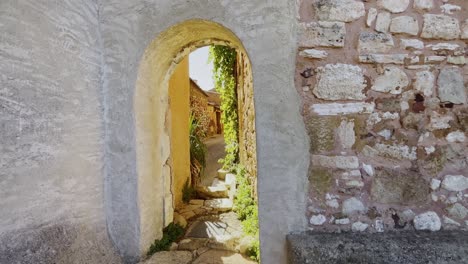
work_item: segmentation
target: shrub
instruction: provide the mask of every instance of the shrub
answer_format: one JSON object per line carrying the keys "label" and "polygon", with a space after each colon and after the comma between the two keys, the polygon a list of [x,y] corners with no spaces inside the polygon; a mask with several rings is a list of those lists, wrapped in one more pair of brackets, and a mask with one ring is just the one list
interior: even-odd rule
{"label": "shrub", "polygon": [[171,244],[179,239],[183,236],[184,232],[184,228],[177,224],[173,223],[170,223],[163,231],[163,235],[162,239],[158,240],[155,240],[153,244],[151,245],[149,250],[146,256],[150,256],[157,252],[161,251],[165,251],[169,250]]}

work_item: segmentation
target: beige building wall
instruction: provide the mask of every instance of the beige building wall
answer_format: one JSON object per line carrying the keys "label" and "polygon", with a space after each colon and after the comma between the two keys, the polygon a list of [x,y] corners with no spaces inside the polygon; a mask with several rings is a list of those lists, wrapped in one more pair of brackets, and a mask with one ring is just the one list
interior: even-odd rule
{"label": "beige building wall", "polygon": [[182,203],[182,190],[184,185],[187,180],[190,180],[190,156],[189,133],[189,128],[190,102],[189,98],[190,92],[189,69],[189,59],[188,56],[181,61],[175,70],[169,82],[169,91],[171,119],[171,150],[172,186],[172,191],[174,202],[174,207]]}

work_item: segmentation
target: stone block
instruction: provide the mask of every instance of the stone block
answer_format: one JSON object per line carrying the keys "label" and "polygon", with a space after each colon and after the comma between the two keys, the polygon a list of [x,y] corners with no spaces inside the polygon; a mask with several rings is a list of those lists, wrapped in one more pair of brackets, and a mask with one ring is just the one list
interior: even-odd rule
{"label": "stone block", "polygon": [[422,72],[417,72],[415,76],[415,80],[413,84],[413,87],[418,91],[424,94],[424,96],[429,97],[433,94],[433,92],[435,81],[435,76],[429,71],[420,71]]}
{"label": "stone block", "polygon": [[326,168],[343,169],[355,169],[359,168],[359,161],[357,157],[353,156],[330,156],[316,155],[312,155],[312,165],[314,166],[318,166]]}
{"label": "stone block", "polygon": [[375,108],[375,103],[367,103],[359,102],[357,103],[340,103],[318,104],[313,104],[310,108],[310,112],[320,115],[331,115],[331,116],[361,113],[372,113]]}
{"label": "stone block", "polygon": [[430,11],[434,6],[433,0],[415,0],[413,6],[416,9],[423,11]]}
{"label": "stone block", "polygon": [[419,173],[414,171],[396,170],[381,168],[375,170],[375,177],[372,179],[371,196],[372,201],[385,204],[406,205],[414,205],[426,202],[430,193],[430,189],[427,183]]}
{"label": "stone block", "polygon": [[390,49],[394,47],[394,42],[392,36],[389,34],[384,33],[366,32],[361,32],[359,38],[358,49],[361,54],[368,54],[373,53],[386,52],[390,50]]}
{"label": "stone block", "polygon": [[313,5],[317,16],[319,20],[332,21],[351,22],[360,18],[365,15],[365,8],[363,3],[359,1],[351,0],[317,0]]}
{"label": "stone block", "polygon": [[363,203],[358,199],[354,197],[348,199],[343,202],[342,213],[345,215],[351,215],[355,213],[362,213],[366,212],[366,209]]}
{"label": "stone block", "polygon": [[391,21],[391,14],[388,12],[380,12],[377,17],[376,23],[375,30],[382,33],[387,33],[389,29]]}
{"label": "stone block", "polygon": [[323,195],[328,192],[332,185],[332,175],[329,171],[329,170],[321,168],[318,168],[311,166],[311,168],[309,171],[309,180],[311,188],[317,193],[321,195]]}
{"label": "stone block", "polygon": [[374,84],[371,89],[378,92],[394,94],[401,94],[404,89],[408,86],[409,82],[408,78],[405,72],[397,67],[392,66],[390,67],[386,67],[383,75],[378,76],[375,80]]}
{"label": "stone block", "polygon": [[449,14],[453,14],[453,12],[460,11],[463,9],[460,6],[451,4],[445,4],[441,6],[440,7],[440,8],[443,14],[444,13]]}
{"label": "stone block", "polygon": [[463,23],[461,29],[461,39],[468,39],[468,19],[466,19]]}
{"label": "stone block", "polygon": [[406,49],[410,48],[415,49],[423,49],[424,47],[424,42],[421,41],[417,39],[401,39],[401,48]]}
{"label": "stone block", "polygon": [[390,32],[395,33],[401,33],[408,34],[414,36],[418,35],[419,31],[419,27],[418,22],[414,17],[408,16],[400,16],[392,19],[390,26]]}
{"label": "stone block", "polygon": [[408,8],[410,0],[378,0],[378,6],[383,8],[393,13],[399,13],[403,12]]}
{"label": "stone block", "polygon": [[422,33],[420,37],[430,39],[438,39],[453,40],[459,37],[461,32],[459,22],[456,18],[444,15],[426,14],[424,16],[424,23]]}
{"label": "stone block", "polygon": [[322,59],[327,57],[328,55],[329,54],[325,51],[313,49],[307,49],[299,52],[299,55],[302,57],[316,59]]}
{"label": "stone block", "polygon": [[328,64],[324,67],[319,67],[317,70],[317,82],[313,90],[314,95],[321,99],[330,100],[360,100],[366,97],[363,91],[366,86],[362,69],[357,66],[345,64]]}
{"label": "stone block", "polygon": [[446,175],[443,181],[442,182],[442,188],[449,191],[459,192],[468,189],[468,177],[466,177],[462,175]]}
{"label": "stone block", "polygon": [[299,46],[301,47],[344,47],[346,32],[345,24],[342,22],[333,22],[319,21],[321,22],[300,23],[298,32]]}
{"label": "stone block", "polygon": [[191,252],[187,251],[162,251],[156,253],[150,258],[147,260],[143,262],[140,263],[143,264],[162,264],[160,263],[169,264],[188,264],[192,262],[193,258],[193,256]]}
{"label": "stone block", "polygon": [[461,204],[460,203],[456,203],[448,208],[447,207],[447,211],[451,217],[458,219],[464,219],[468,214],[468,209]]}
{"label": "stone block", "polygon": [[360,55],[358,60],[362,63],[384,64],[404,64],[406,59],[408,55],[406,54],[369,54],[365,55]]}
{"label": "stone block", "polygon": [[375,20],[377,16],[377,9],[373,8],[370,8],[367,15],[366,24],[369,27],[371,27],[372,24]]}
{"label": "stone block", "polygon": [[437,85],[438,95],[442,103],[443,102],[450,102],[456,104],[466,104],[467,101],[466,96],[466,89],[464,83],[463,77],[460,71],[457,67],[447,67],[442,69],[439,75]]}
{"label": "stone block", "polygon": [[334,130],[339,126],[341,118],[337,117],[330,117],[314,116],[310,116],[306,122],[306,127],[310,138],[311,150],[313,153],[317,153],[334,149],[335,143],[335,135]]}
{"label": "stone block", "polygon": [[354,145],[356,141],[356,137],[354,129],[354,122],[350,121],[343,120],[338,128],[337,132],[338,138],[342,148],[345,149],[351,149],[353,145]]}
{"label": "stone block", "polygon": [[413,221],[414,221],[414,226],[416,230],[422,230],[437,231],[441,229],[441,221],[437,213],[433,212],[434,211],[430,211],[416,216]]}

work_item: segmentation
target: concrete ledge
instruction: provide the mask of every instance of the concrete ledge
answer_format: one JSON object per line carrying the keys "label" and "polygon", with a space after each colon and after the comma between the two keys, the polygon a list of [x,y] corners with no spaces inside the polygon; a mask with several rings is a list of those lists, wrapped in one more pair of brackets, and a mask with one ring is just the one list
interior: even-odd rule
{"label": "concrete ledge", "polygon": [[433,233],[425,232],[402,232],[376,233],[372,234],[368,233],[324,233],[310,232],[298,234],[292,234],[287,236],[288,244],[288,253],[291,264],[316,263],[325,263],[329,264],[336,263],[412,263],[410,264],[429,263],[468,263],[468,232],[464,231],[442,231]]}

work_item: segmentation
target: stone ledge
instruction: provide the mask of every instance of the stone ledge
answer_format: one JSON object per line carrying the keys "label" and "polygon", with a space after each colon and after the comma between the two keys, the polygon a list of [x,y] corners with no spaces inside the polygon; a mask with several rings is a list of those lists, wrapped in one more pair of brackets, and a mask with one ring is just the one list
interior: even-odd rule
{"label": "stone ledge", "polygon": [[327,233],[309,232],[298,234],[292,234],[287,236],[288,244],[288,253],[291,264],[317,263],[406,263],[416,264],[423,263],[468,263],[468,232],[464,231],[442,231],[438,232],[403,232],[373,233]]}

